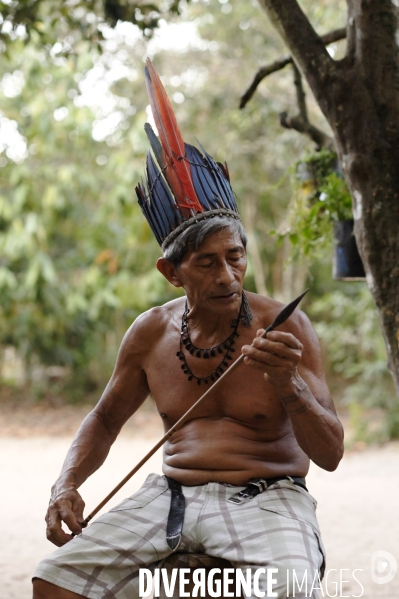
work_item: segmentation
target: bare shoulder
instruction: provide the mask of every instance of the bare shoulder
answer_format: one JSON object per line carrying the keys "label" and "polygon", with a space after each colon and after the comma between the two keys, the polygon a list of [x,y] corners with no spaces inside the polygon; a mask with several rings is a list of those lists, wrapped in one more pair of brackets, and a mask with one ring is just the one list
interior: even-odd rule
{"label": "bare shoulder", "polygon": [[[282,302],[266,296],[262,296],[254,293],[246,292],[254,318],[254,326],[263,328],[267,328],[278,314],[285,306]],[[301,310],[297,308],[285,323],[279,327],[280,331],[289,332],[299,339],[305,345],[316,344],[317,349],[319,346],[318,339],[311,323],[307,315]]]}
{"label": "bare shoulder", "polygon": [[269,297],[246,291],[245,292],[249,302],[253,316],[257,324],[262,323],[262,327],[267,327],[278,313],[284,306],[281,302]]}
{"label": "bare shoulder", "polygon": [[184,300],[180,298],[162,306],[153,308],[140,315],[129,328],[123,339],[119,350],[115,367],[110,381],[103,397],[114,407],[121,397],[123,402],[133,410],[138,408],[150,391],[148,386],[145,365],[147,359],[161,338],[167,334],[167,329],[173,319],[174,312],[178,310]]}
{"label": "bare shoulder", "polygon": [[154,307],[138,316],[125,334],[121,347],[125,352],[130,353],[142,354],[153,347],[154,341],[159,340],[166,333],[169,326],[177,314],[180,314],[184,305],[184,298],[179,298],[166,303],[161,306]]}

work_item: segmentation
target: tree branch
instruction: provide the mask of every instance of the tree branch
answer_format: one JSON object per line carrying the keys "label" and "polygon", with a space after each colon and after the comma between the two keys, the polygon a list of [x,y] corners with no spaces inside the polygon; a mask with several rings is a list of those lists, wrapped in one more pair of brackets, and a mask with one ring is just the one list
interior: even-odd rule
{"label": "tree branch", "polygon": [[[239,105],[240,109],[244,108],[252,97],[261,81],[269,75],[282,69],[293,62],[292,56],[285,56],[264,67],[261,67],[258,71],[249,87],[241,97]],[[334,30],[324,35],[320,38],[325,45],[327,45],[346,38],[346,28],[339,28],[341,29]]]}
{"label": "tree branch", "polygon": [[289,117],[288,113],[284,112],[280,114],[280,123],[284,128],[293,129],[308,136],[313,141],[314,141],[318,150],[324,147],[335,151],[334,140],[329,136],[311,124],[309,120],[306,102],[306,98],[302,82],[302,76],[294,61],[293,63],[294,81],[296,91],[296,95],[299,113],[294,117]]}
{"label": "tree branch", "polygon": [[297,102],[299,111],[299,115],[305,124],[309,124],[308,114],[307,109],[305,92],[302,83],[302,77],[298,68],[293,61],[294,83],[296,91]]}
{"label": "tree branch", "polygon": [[345,39],[347,33],[347,29],[344,27],[332,31],[319,37],[326,46],[332,43],[334,43],[343,39]]}
{"label": "tree branch", "polygon": [[325,133],[309,123],[305,123],[300,116],[290,117],[287,112],[282,112],[280,115],[280,123],[284,128],[293,129],[308,136],[316,145],[316,150],[324,147],[333,151],[336,151],[334,140]]}
{"label": "tree branch", "polygon": [[252,82],[248,88],[245,92],[241,97],[239,107],[241,109],[243,109],[252,97],[260,83],[265,78],[269,75],[282,69],[289,64],[293,62],[291,56],[287,56],[259,69],[256,74]]}
{"label": "tree branch", "polygon": [[297,64],[306,76],[313,91],[325,91],[326,80],[329,79],[335,63],[328,53],[321,38],[316,32],[296,0],[258,0],[261,6],[275,27],[283,38]]}

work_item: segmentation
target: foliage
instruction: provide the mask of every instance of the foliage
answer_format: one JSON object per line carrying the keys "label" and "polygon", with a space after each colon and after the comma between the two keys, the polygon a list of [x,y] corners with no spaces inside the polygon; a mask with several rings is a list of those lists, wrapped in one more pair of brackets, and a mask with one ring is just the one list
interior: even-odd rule
{"label": "foliage", "polygon": [[[142,129],[145,115],[126,103],[121,125],[106,141],[94,141],[92,135],[96,120],[92,111],[73,102],[78,94],[73,62],[67,60],[58,66],[47,63],[40,53],[27,49],[15,56],[12,73],[22,74],[25,84],[14,96],[12,87],[2,86],[11,97],[3,96],[3,108],[6,114],[0,121],[4,127],[19,122],[23,136],[19,134],[19,155],[13,147],[6,148],[8,158],[2,157],[0,178],[0,344],[14,346],[26,362],[29,372],[35,364],[64,366],[70,370],[72,383],[90,387],[107,364],[110,334],[122,334],[141,311],[173,296],[155,273],[155,259],[158,253],[134,197],[134,185],[141,175],[145,143]],[[128,133],[128,120],[133,117],[135,125]],[[135,140],[136,152],[132,151],[131,140]]]}
{"label": "foliage", "polygon": [[130,22],[140,28],[146,36],[150,36],[162,17],[180,14],[180,0],[168,0],[157,2],[134,0],[76,0],[72,1],[58,0],[37,0],[33,2],[29,0],[10,0],[6,2],[0,2],[0,41],[5,49],[13,44],[14,40],[23,39],[27,42],[34,40],[35,44],[45,45],[59,43],[63,44],[65,53],[77,51],[77,43],[82,40],[90,42],[101,50],[99,43],[103,38],[103,25],[114,27],[120,21]]}
{"label": "foliage", "polygon": [[351,414],[356,418],[359,429],[364,428],[364,421],[359,415],[359,407],[368,408],[378,408],[384,410],[385,414],[384,430],[379,432],[386,438],[399,438],[398,417],[396,395],[392,378],[386,366],[386,350],[380,327],[378,315],[370,294],[364,284],[351,284],[342,291],[331,292],[313,303],[309,311],[315,322],[315,329],[326,350],[326,357],[329,362],[329,368],[345,381],[345,388],[342,401],[350,407]]}
{"label": "foliage", "polygon": [[316,256],[320,256],[324,250],[331,247],[332,241],[333,221],[352,219],[352,201],[346,184],[340,172],[335,153],[322,149],[319,153],[309,154],[295,164],[293,176],[293,195],[285,228],[279,235],[280,241],[288,236],[293,247],[294,255],[314,260]]}
{"label": "foliage", "polygon": [[[194,32],[188,46],[165,49],[145,39],[134,27],[103,28],[102,54],[92,51],[97,42],[82,43],[89,30],[69,29],[61,15],[45,43],[61,42],[43,52],[35,31],[26,45],[18,38],[9,46],[9,58],[0,64],[0,127],[14,130],[15,146],[0,140],[0,345],[14,346],[34,375],[38,367],[64,366],[70,376],[65,381],[73,398],[80,399],[93,387],[103,385],[111,371],[119,343],[127,327],[140,312],[176,297],[176,290],[166,284],[153,265],[160,252],[136,205],[134,186],[141,176],[148,144],[143,131],[148,101],[143,80],[144,57],[152,56],[176,108],[185,139],[195,144],[195,137],[220,161],[227,160],[245,224],[257,241],[268,289],[280,297],[283,256],[269,232],[283,220],[291,194],[286,170],[310,143],[294,132],[280,129],[278,117],[282,107],[296,109],[290,71],[280,72],[262,86],[244,112],[237,109],[239,98],[251,75],[264,61],[279,57],[285,48],[254,2],[192,2],[184,18]],[[311,4],[315,22],[322,30],[339,25],[337,13],[328,1]],[[334,311],[326,309],[312,314],[325,330],[320,334],[335,336],[337,352],[341,333]],[[383,397],[389,381],[380,353],[380,372],[375,380],[375,395]],[[315,298],[329,289],[322,272],[313,286]],[[251,262],[245,287],[255,290],[254,266]],[[42,9],[57,11],[62,3],[41,1]],[[341,178],[322,181],[327,186],[343,185]],[[347,380],[352,386],[363,373],[353,372]],[[254,220],[246,219],[249,204],[254,207]],[[360,346],[367,332],[360,328],[357,333]],[[329,369],[340,367],[335,352]],[[352,345],[353,365],[357,358]],[[46,378],[40,391],[49,386]],[[176,42],[181,31],[176,29]]]}
{"label": "foliage", "polygon": [[[13,136],[4,135],[0,144],[0,345],[15,347],[24,362],[31,381],[47,367],[62,366],[69,375],[65,381],[77,397],[99,385],[109,376],[122,335],[137,315],[152,306],[176,297],[176,290],[167,285],[154,267],[159,251],[135,201],[134,186],[141,176],[148,143],[143,130],[148,102],[143,81],[143,60],[148,53],[145,39],[137,35],[132,46],[130,28],[126,36],[117,27],[115,33],[108,31],[101,56],[88,52],[86,47],[79,56],[64,57],[57,51],[41,52],[33,42],[28,45],[15,41],[9,59],[0,66],[0,126]],[[264,183],[265,176],[278,178],[284,173],[287,148],[275,149],[274,134],[267,138],[265,128],[278,132],[277,103],[256,104],[244,114],[238,112],[237,105],[242,83],[239,68],[235,77],[230,76],[236,65],[245,63],[251,42],[264,46],[264,38],[251,6],[238,5],[231,14],[231,29],[221,26],[224,20],[223,5],[216,3],[210,13],[199,5],[193,6],[193,15],[203,36],[183,52],[171,51],[153,57],[178,110],[180,125],[188,142],[198,138],[212,154],[221,159],[227,158],[239,200],[251,195],[258,198],[263,223],[280,218],[285,206],[280,192],[269,192]],[[274,244],[269,240],[261,249],[269,260],[273,258]],[[241,41],[241,48],[231,49],[232,31]],[[294,159],[297,146],[293,143],[290,157]],[[48,384],[48,377],[43,379],[43,392]],[[252,38],[247,36],[247,29],[253,27]],[[251,274],[246,287],[253,288]],[[288,148],[293,136],[286,136]],[[278,42],[272,36],[270,46]],[[272,201],[279,194],[279,202]]]}

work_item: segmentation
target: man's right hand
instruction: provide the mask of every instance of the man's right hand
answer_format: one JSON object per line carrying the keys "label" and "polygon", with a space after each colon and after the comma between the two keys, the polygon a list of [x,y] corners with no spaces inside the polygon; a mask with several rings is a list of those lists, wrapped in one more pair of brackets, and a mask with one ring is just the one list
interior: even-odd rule
{"label": "man's right hand", "polygon": [[77,490],[104,462],[112,445],[124,424],[143,402],[150,393],[146,376],[143,366],[143,362],[153,346],[160,333],[160,325],[165,326],[159,316],[154,318],[159,308],[138,317],[125,336],[118,354],[117,362],[110,381],[96,407],[87,415],[78,431],[65,459],[60,476],[52,488],[51,497],[46,517],[48,540],[58,546],[63,546],[73,537],[62,530],[63,521],[72,533],[80,534],[82,530],[84,503]]}
{"label": "man's right hand", "polygon": [[65,533],[62,528],[63,521],[75,535],[81,533],[84,520],[83,513],[85,503],[76,489],[72,488],[58,490],[55,485],[53,489],[45,519],[47,524],[46,535],[48,540],[59,547],[65,544],[73,538],[72,535]]}

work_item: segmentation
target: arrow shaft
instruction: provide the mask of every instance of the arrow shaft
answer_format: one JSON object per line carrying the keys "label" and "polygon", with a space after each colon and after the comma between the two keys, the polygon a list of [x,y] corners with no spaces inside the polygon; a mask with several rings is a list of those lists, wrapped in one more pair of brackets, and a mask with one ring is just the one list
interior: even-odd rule
{"label": "arrow shaft", "polygon": [[[149,459],[161,447],[165,444],[168,439],[188,421],[198,406],[213,392],[214,392],[231,373],[236,370],[243,361],[245,356],[242,353],[239,357],[220,377],[184,414],[137,464],[120,482],[96,507],[85,519],[82,525],[84,528],[102,508],[132,477]],[[304,293],[292,302],[283,308],[283,309],[277,316],[273,322],[265,331],[262,335],[262,338],[266,338],[268,332],[273,330],[284,322],[292,313],[304,295]]]}

